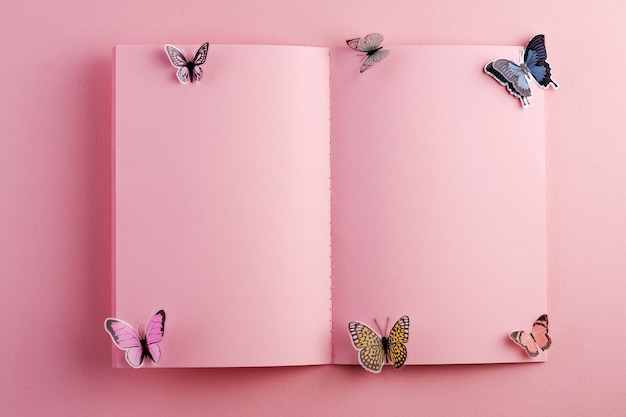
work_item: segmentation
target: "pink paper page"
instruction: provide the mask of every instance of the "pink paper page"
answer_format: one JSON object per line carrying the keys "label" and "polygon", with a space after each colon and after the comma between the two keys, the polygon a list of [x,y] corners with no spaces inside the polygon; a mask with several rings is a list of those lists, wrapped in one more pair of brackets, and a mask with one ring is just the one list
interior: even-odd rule
{"label": "pink paper page", "polygon": [[[153,46],[118,46],[115,51],[114,226],[114,266],[113,315],[134,325],[144,324],[157,310],[164,309],[167,315],[160,367],[217,367],[311,365],[331,362],[329,147],[329,122],[328,49],[304,47],[210,45],[202,82],[180,85],[161,45]],[[127,367],[121,351],[113,349],[117,365]],[[190,58],[200,45],[180,46]]]}
{"label": "pink paper page", "polygon": [[[332,146],[333,342],[335,364],[357,364],[357,353],[352,346],[347,323],[356,319],[374,327],[374,317],[383,327],[388,316],[390,327],[401,315],[408,315],[411,322],[407,364],[455,364],[529,361],[525,353],[508,339],[508,333],[516,329],[529,330],[534,320],[546,310],[546,262],[544,116],[543,91],[533,83],[533,97],[527,110],[502,86],[482,71],[486,63],[497,58],[518,59],[520,47],[436,46],[392,46],[388,57],[363,74],[359,74],[360,58],[349,47],[331,51],[332,104]],[[534,360],[545,361],[545,353]]]}

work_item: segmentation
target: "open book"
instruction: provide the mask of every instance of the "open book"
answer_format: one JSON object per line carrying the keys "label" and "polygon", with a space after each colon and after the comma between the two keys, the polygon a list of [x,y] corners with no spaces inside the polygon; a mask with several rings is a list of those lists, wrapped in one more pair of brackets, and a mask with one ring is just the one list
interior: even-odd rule
{"label": "open book", "polygon": [[[511,330],[526,329],[546,307],[546,249],[544,115],[543,90],[536,89],[530,106],[526,110],[483,70],[485,63],[499,57],[518,57],[520,46],[389,46],[390,55],[365,73],[359,74],[361,59],[353,49],[291,46],[210,45],[202,82],[180,85],[161,45],[116,47],[114,51],[113,209],[113,315],[134,325],[144,323],[161,308],[168,314],[159,367],[237,367],[359,363],[347,328],[354,319],[372,325],[408,315],[411,320],[407,364],[526,362],[528,357],[507,338]],[[126,367],[122,352],[113,347],[116,366]],[[180,46],[190,56],[199,46]]]}

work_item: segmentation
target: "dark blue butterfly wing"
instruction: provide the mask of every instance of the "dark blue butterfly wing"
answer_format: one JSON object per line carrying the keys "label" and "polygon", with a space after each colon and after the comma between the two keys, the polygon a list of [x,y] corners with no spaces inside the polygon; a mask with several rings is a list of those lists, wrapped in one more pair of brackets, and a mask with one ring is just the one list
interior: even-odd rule
{"label": "dark blue butterfly wing", "polygon": [[520,66],[509,60],[503,59],[498,59],[485,65],[484,71],[495,79],[501,84],[505,86],[510,93],[521,100],[523,106],[525,107],[529,104],[528,99],[531,95],[530,85],[524,75],[523,69]]}
{"label": "dark blue butterfly wing", "polygon": [[528,43],[524,51],[523,60],[531,75],[542,88],[548,88],[551,83],[556,89],[558,86],[551,78],[551,68],[548,62],[546,62],[547,57],[547,53],[545,45],[545,39],[544,35],[540,34],[532,38]]}

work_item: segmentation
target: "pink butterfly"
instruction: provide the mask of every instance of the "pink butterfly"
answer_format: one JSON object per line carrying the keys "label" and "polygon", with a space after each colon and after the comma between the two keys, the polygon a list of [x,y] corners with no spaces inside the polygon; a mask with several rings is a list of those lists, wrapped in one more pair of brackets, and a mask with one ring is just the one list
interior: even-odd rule
{"label": "pink butterfly", "polygon": [[548,317],[545,313],[535,321],[533,325],[530,333],[523,331],[515,331],[509,334],[510,339],[525,350],[529,357],[536,357],[540,352],[548,349],[551,345],[552,341],[548,334]]}
{"label": "pink butterfly", "polygon": [[126,351],[126,360],[131,367],[136,368],[141,367],[144,358],[148,356],[155,364],[159,361],[161,353],[160,349],[157,343],[163,339],[164,331],[164,325],[166,316],[164,310],[159,310],[149,321],[144,334],[143,332],[138,332],[129,324],[121,320],[113,318],[106,319],[104,323],[105,330],[109,333],[115,345],[120,349]]}

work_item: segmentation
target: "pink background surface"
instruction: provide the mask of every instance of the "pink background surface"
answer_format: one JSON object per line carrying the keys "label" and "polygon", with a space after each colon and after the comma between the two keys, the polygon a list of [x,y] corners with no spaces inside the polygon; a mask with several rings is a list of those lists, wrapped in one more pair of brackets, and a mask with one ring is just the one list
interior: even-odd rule
{"label": "pink background surface", "polygon": [[[245,1],[148,2],[4,2],[0,7],[0,37],[5,41],[0,126],[0,269],[4,336],[0,408],[12,415],[222,415],[365,415],[396,414],[510,416],[532,415],[621,415],[626,402],[625,323],[626,223],[624,94],[626,90],[626,58],[617,47],[626,36],[623,20],[626,10],[620,2],[535,2],[503,4],[495,1],[439,2],[396,1],[390,7],[375,1],[319,1],[307,5],[278,0],[260,3]],[[548,311],[555,343],[545,364],[410,367],[401,371],[370,375],[355,367],[328,366],[264,369],[168,369],[140,371],[110,368],[110,339],[102,329],[102,321],[110,312],[110,254],[111,49],[114,44],[131,43],[243,43],[341,46],[344,39],[374,31],[382,32],[390,44],[524,44],[534,33],[545,32],[555,80],[562,88],[546,93]]]}

